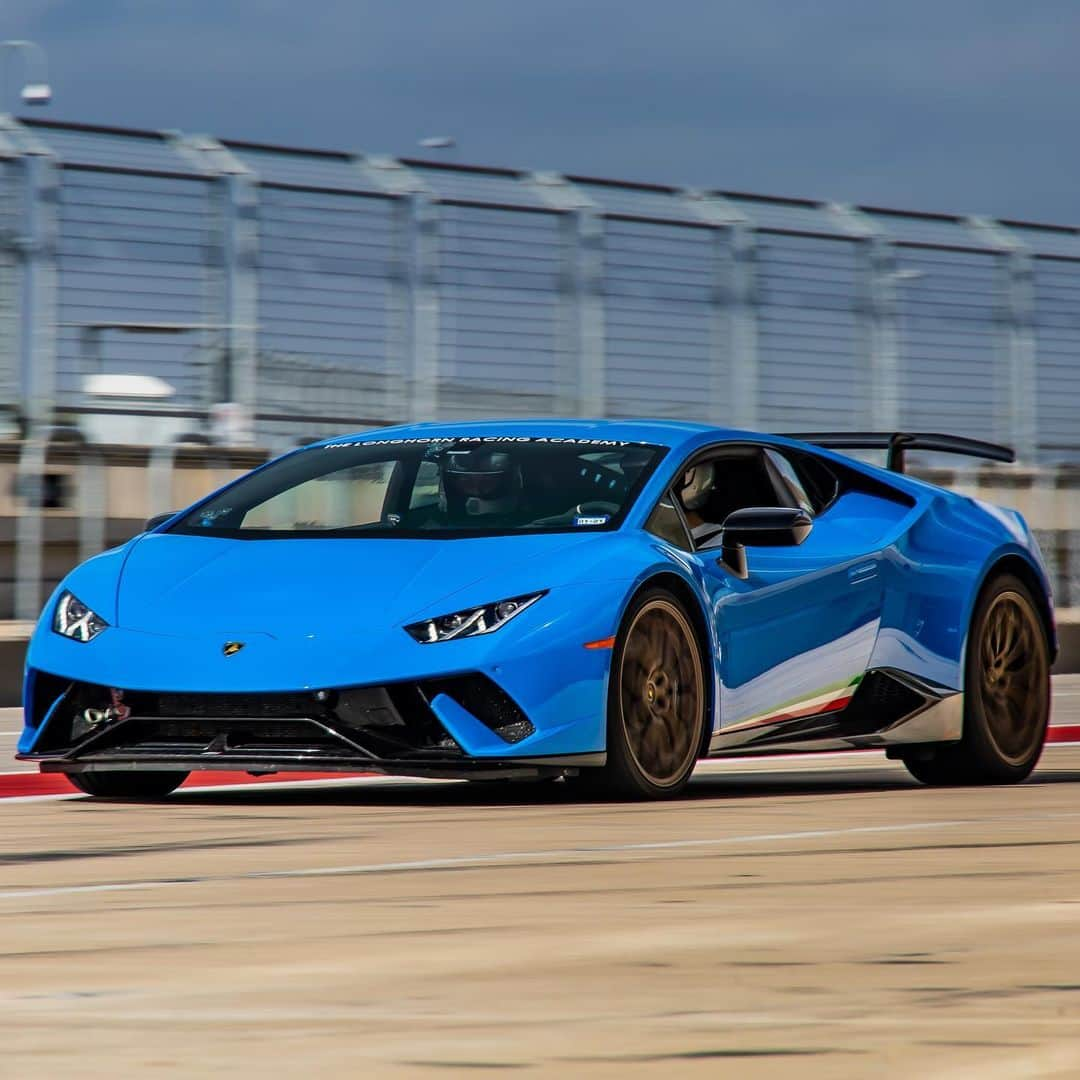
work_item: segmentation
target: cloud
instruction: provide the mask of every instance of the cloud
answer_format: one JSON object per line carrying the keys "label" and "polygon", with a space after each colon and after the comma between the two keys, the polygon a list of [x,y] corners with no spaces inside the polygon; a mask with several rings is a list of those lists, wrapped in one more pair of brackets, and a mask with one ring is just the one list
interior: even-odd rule
{"label": "cloud", "polygon": [[448,132],[458,137],[466,160],[905,205],[1067,220],[1076,218],[1074,184],[1080,153],[1068,138],[1080,77],[1073,53],[1080,34],[1080,8],[1066,0],[1016,6],[1011,0],[961,0],[885,5],[829,0],[814,4],[680,0],[554,0],[532,5],[513,0],[324,0],[316,6],[288,0],[7,0],[2,9],[4,34],[38,39],[49,51],[57,117],[204,131],[287,143],[412,153],[420,135]]}

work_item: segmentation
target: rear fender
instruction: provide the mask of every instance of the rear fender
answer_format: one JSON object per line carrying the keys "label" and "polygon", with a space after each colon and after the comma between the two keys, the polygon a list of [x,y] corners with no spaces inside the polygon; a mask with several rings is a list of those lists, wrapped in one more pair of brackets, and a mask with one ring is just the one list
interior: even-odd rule
{"label": "rear fender", "polygon": [[1055,648],[1048,584],[1036,543],[1019,514],[943,492],[928,504],[925,511],[884,555],[885,597],[881,627],[871,662],[871,667],[895,667],[955,691],[963,689],[963,667],[968,631],[976,600],[989,577],[1010,565],[1026,574],[1043,609],[1053,652]]}

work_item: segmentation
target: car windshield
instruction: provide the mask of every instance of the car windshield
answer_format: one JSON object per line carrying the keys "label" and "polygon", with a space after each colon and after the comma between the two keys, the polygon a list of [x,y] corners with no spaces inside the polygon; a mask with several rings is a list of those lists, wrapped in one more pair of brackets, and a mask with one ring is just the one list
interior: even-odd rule
{"label": "car windshield", "polygon": [[665,450],[655,445],[607,440],[506,437],[376,439],[334,442],[298,452],[249,475],[185,515],[168,532],[253,539],[325,536],[383,536],[440,538],[517,533],[616,529]]}

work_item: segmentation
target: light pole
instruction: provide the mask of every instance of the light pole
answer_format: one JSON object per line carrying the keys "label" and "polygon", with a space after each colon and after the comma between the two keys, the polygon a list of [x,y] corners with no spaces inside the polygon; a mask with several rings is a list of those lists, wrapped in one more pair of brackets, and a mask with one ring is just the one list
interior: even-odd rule
{"label": "light pole", "polygon": [[439,136],[431,136],[420,139],[418,145],[422,148],[432,150],[452,150],[456,148],[456,140],[450,136],[441,135]]}
{"label": "light pole", "polygon": [[420,138],[417,145],[426,151],[433,151],[449,163],[455,163],[459,160],[457,154],[458,146],[457,141],[453,136],[445,135],[438,135]]}
{"label": "light pole", "polygon": [[[26,58],[24,65],[24,81],[20,96],[26,106],[44,106],[50,104],[52,92],[47,79],[47,59],[44,51],[37,43],[27,40],[0,40],[0,46],[5,58],[12,53],[22,52]],[[6,93],[6,78],[3,86]]]}

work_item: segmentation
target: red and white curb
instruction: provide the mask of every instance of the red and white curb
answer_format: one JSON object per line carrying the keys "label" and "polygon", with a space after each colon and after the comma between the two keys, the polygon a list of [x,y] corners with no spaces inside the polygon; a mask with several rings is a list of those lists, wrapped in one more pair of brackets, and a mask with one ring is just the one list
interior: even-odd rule
{"label": "red and white curb", "polygon": [[[354,774],[301,772],[254,777],[242,772],[220,771],[194,772],[182,785],[183,790],[206,788],[225,788],[291,784],[352,779],[358,776],[373,777],[371,773]],[[78,796],[82,795],[62,773],[18,772],[0,773],[0,799],[40,797]]]}
{"label": "red and white curb", "polygon": [[1054,743],[1063,744],[1080,742],[1080,724],[1063,724],[1061,725],[1053,725],[1048,729],[1047,738],[1047,743]]}

